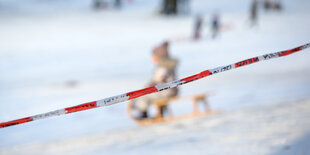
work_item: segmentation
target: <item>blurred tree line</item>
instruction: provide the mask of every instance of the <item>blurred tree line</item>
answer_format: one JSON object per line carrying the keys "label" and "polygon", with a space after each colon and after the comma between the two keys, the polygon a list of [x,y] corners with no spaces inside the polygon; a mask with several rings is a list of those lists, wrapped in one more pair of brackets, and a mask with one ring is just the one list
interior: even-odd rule
{"label": "blurred tree line", "polygon": [[161,14],[168,15],[174,15],[179,14],[181,13],[186,14],[190,12],[190,8],[189,3],[190,5],[190,0],[163,0],[162,3],[160,11]]}
{"label": "blurred tree line", "polygon": [[[169,15],[184,14],[188,14],[190,11],[190,0],[163,0],[159,2],[161,2],[160,13],[164,15]],[[112,5],[115,8],[121,8],[123,0],[93,0],[93,5],[94,9],[105,9]],[[133,2],[135,0],[126,0],[129,2]]]}

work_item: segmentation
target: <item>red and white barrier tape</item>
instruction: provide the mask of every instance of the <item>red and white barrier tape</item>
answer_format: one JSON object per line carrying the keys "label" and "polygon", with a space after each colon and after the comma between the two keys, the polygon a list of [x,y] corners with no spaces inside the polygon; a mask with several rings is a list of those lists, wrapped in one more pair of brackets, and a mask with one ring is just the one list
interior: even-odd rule
{"label": "red and white barrier tape", "polygon": [[123,94],[111,97],[96,101],[86,103],[70,107],[49,112],[19,119],[11,121],[0,123],[0,128],[2,128],[10,126],[24,123],[32,121],[65,114],[71,113],[99,107],[104,106],[108,106],[117,103],[126,101],[140,97],[149,94],[176,87],[180,85],[188,83],[208,76],[233,69],[261,61],[280,57],[289,55],[293,53],[298,52],[305,49],[310,47],[310,43],[303,45],[293,49],[272,53],[248,59],[232,64],[215,68],[214,69],[206,70],[200,73],[178,80],[150,87],[144,89],[138,90]]}

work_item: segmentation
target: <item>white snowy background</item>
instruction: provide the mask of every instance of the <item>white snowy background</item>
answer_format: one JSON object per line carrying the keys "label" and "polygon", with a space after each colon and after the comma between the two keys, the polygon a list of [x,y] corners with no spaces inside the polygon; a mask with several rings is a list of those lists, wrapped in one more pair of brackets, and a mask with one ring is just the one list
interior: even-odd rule
{"label": "white snowy background", "polygon": [[[131,3],[125,2],[122,9],[92,10],[92,0],[0,0],[0,122],[16,119],[104,98],[134,90],[141,89],[151,76],[153,65],[150,58],[152,49],[163,41],[169,39],[183,38],[192,35],[194,18],[198,13],[204,16],[203,39],[196,42],[192,41],[181,41],[171,43],[170,49],[172,57],[179,58],[178,77],[182,78],[202,71],[268,53],[289,49],[310,42],[310,0],[282,0],[283,8],[281,12],[265,12],[260,6],[258,17],[258,25],[251,28],[249,22],[250,0],[191,0],[191,14],[167,17],[160,16],[157,12],[160,4],[160,0],[135,0]],[[214,91],[215,95],[209,98],[211,107],[227,113],[253,107],[263,107],[283,101],[288,102],[309,99],[310,93],[310,51],[309,49],[287,57],[261,62],[248,66],[215,75],[180,87],[181,95],[187,95]],[[114,105],[32,122],[6,128],[0,130],[0,150],[18,146],[66,140],[85,136],[115,132],[121,133],[125,130],[147,130],[138,126],[127,117],[124,103]],[[222,24],[229,27],[214,40],[210,39],[210,23],[212,15],[215,11],[220,13]],[[220,147],[212,153],[222,153]],[[168,143],[173,146],[179,146],[178,143]],[[303,121],[309,122],[310,118],[306,117]],[[126,153],[121,151],[113,153]]]}

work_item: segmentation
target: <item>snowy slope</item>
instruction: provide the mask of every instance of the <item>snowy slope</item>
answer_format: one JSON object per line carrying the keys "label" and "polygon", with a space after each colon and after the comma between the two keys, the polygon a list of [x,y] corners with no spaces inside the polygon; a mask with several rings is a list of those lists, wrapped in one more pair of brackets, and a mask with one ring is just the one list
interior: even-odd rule
{"label": "snowy slope", "polygon": [[[198,42],[185,41],[172,43],[171,53],[181,61],[178,69],[179,77],[184,77],[208,69],[242,60],[251,57],[295,47],[310,41],[309,21],[310,13],[308,9],[310,2],[306,0],[292,1],[284,0],[284,11],[280,13],[265,13],[260,9],[259,26],[250,29],[247,22],[250,1],[243,0],[233,1],[226,0],[210,1],[195,0],[192,2],[193,12],[191,16],[167,17],[161,17],[157,15],[158,1],[138,0],[131,4],[126,4],[122,10],[118,11],[111,9],[104,11],[95,11],[91,9],[91,1],[85,0],[48,1],[44,0],[0,0],[0,121],[6,121],[83,103],[142,88],[144,84],[150,77],[152,66],[150,59],[150,50],[165,39],[184,37],[191,35],[194,15],[203,13],[206,23],[210,21],[211,14],[216,10],[220,12],[223,24],[229,25],[231,29],[224,32],[215,41],[208,38],[208,24],[204,28],[204,39]],[[210,77],[181,87],[181,94],[192,94],[211,91],[217,92],[210,100],[211,106],[224,111],[231,111],[259,105],[266,105],[274,102],[285,101],[291,101],[310,98],[310,69],[309,64],[310,52],[308,50],[291,56],[256,64]],[[125,113],[125,103],[115,105],[29,123],[0,130],[0,148],[59,140],[97,133],[103,133],[137,126],[128,119]],[[77,83],[73,88],[68,86],[69,82]]]}
{"label": "snowy slope", "polygon": [[32,144],[8,148],[0,150],[1,154],[29,154],[33,155],[38,154],[273,154],[277,155],[290,154],[309,154],[310,139],[309,138],[310,122],[305,120],[309,119],[310,100],[300,100],[293,102],[281,102],[265,106],[253,106],[250,108],[224,113],[218,115],[168,124],[123,130],[101,134],[86,136],[60,141]]}

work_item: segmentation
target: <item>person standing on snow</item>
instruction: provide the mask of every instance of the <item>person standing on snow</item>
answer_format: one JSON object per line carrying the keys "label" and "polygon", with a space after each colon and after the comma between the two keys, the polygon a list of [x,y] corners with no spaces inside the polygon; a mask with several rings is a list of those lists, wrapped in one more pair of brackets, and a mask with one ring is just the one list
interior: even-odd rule
{"label": "person standing on snow", "polygon": [[258,5],[258,1],[257,0],[253,0],[252,5],[251,3],[250,14],[251,26],[253,26],[257,25],[257,19]]}
{"label": "person standing on snow", "polygon": [[[156,66],[154,70],[153,75],[151,81],[147,84],[147,88],[155,85],[161,84],[175,80],[176,80],[176,76],[175,72],[177,65],[177,60],[170,57],[169,52],[168,53],[169,42],[165,41],[164,43],[154,49],[152,53],[152,59]],[[172,88],[170,89],[164,90],[157,93],[154,93],[140,98],[135,100],[135,106],[140,112],[139,120],[140,119],[150,118],[149,117],[148,110],[151,104],[155,101],[159,99],[168,98],[172,97],[177,96],[178,92],[178,88]],[[167,111],[167,108],[168,107],[164,106],[160,108],[160,112],[163,116]]]}
{"label": "person standing on snow", "polygon": [[201,28],[202,30],[201,26],[202,28],[203,19],[201,15],[198,15],[195,20],[194,27],[194,32],[193,39],[196,40],[200,39],[201,35]]}
{"label": "person standing on snow", "polygon": [[220,30],[220,17],[219,13],[214,13],[212,17],[211,26],[211,35],[212,39],[215,39],[217,37]]}

